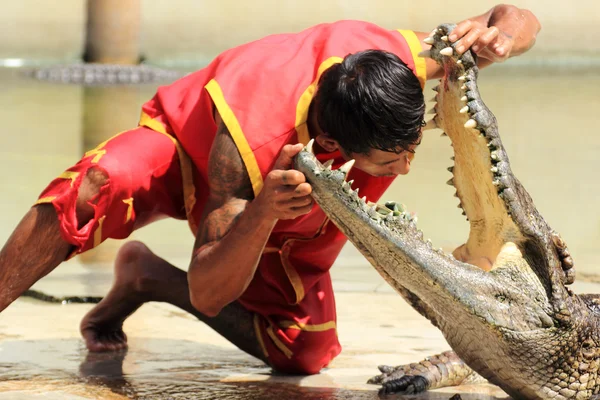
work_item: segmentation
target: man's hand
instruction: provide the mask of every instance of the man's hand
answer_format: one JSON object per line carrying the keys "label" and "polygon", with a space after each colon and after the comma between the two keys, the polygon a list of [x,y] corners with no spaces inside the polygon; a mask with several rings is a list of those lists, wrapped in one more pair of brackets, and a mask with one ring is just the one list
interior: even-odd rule
{"label": "man's hand", "polygon": [[478,21],[466,20],[458,24],[448,37],[452,43],[456,42],[455,50],[460,54],[464,53],[469,48],[479,56],[494,62],[501,62],[507,59],[514,44],[513,38],[505,32],[501,32],[496,26],[488,27]]}
{"label": "man's hand", "polygon": [[311,196],[312,188],[306,181],[304,174],[297,170],[291,169],[293,157],[301,151],[304,146],[301,144],[284,146],[273,168],[266,177],[263,189],[254,201],[259,204],[264,213],[270,218],[279,219],[293,219],[299,216],[306,214],[311,211],[313,204],[313,200]]}
{"label": "man's hand", "polygon": [[503,4],[493,8],[485,14],[477,17],[467,19],[457,24],[456,28],[449,34],[449,41],[455,44],[455,50],[460,54],[464,53],[469,48],[479,56],[491,62],[502,62],[509,58],[523,53],[533,46],[537,34],[541,28],[538,20],[530,11]]}

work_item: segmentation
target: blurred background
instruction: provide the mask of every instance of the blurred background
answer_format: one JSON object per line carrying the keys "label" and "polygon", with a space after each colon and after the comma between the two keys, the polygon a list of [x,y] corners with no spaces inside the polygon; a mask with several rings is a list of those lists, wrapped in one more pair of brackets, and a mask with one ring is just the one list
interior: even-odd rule
{"label": "blurred background", "polygon": [[[387,0],[256,0],[251,2],[184,0],[67,0],[55,1],[25,0],[14,1],[0,0],[0,192],[0,242],[1,246],[46,184],[97,144],[116,134],[137,124],[141,104],[153,95],[159,83],[98,87],[37,81],[24,74],[29,68],[82,62],[84,58],[107,62],[135,63],[141,60],[146,64],[186,72],[201,68],[222,50],[271,34],[298,31],[318,23],[346,19],[363,19],[391,29],[401,28],[428,32],[441,22],[455,22],[484,12],[497,3],[487,0],[454,2]],[[499,119],[500,131],[515,173],[532,195],[540,212],[562,235],[571,249],[580,279],[595,279],[600,229],[598,162],[600,138],[594,125],[600,105],[600,42],[594,38],[600,10],[598,1],[549,2],[544,0],[515,0],[515,5],[532,10],[543,26],[536,45],[528,54],[484,70],[479,83],[484,101]],[[400,201],[419,214],[419,225],[436,246],[450,251],[466,239],[469,228],[452,196],[453,190],[446,185],[451,152],[448,139],[439,137],[439,131],[430,131],[420,147],[410,175],[398,178],[383,199]],[[57,271],[42,280],[61,293],[103,295],[111,279],[112,260],[121,242],[107,241],[102,247],[69,261],[61,274],[74,274],[82,287],[60,285],[62,278]],[[131,235],[179,267],[187,268],[193,240],[185,221],[161,221]],[[339,289],[359,289],[366,281],[384,284],[353,247],[348,244],[332,273]],[[431,98],[433,83],[429,81],[425,98]]]}

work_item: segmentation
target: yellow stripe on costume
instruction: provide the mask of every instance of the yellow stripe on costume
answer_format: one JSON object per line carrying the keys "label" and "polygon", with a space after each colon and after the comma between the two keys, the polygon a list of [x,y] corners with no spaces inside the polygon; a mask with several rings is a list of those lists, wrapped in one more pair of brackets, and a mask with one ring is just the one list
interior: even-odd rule
{"label": "yellow stripe on costume", "polygon": [[278,349],[283,352],[283,353],[289,360],[293,356],[293,352],[276,336],[271,325],[266,330],[268,334]]}
{"label": "yellow stripe on costume", "polygon": [[426,62],[425,58],[421,57],[418,55],[422,50],[421,42],[413,31],[409,30],[397,30],[403,36],[407,43],[411,51],[411,52],[415,66],[416,75],[420,82],[423,89],[425,87],[425,83],[427,79]]}
{"label": "yellow stripe on costume", "polygon": [[144,126],[154,131],[162,134],[166,136],[172,141],[176,148],[178,153],[181,171],[183,188],[184,204],[188,221],[188,223],[193,234],[196,235],[198,229],[192,215],[192,211],[195,205],[196,199],[191,160],[176,138],[168,133],[162,123],[152,118],[146,113],[142,111],[140,118],[139,126]]}
{"label": "yellow stripe on costume", "polygon": [[296,112],[295,125],[299,142],[305,145],[309,142],[310,138],[306,122],[308,118],[308,113],[310,104],[315,94],[318,83],[323,72],[335,64],[343,62],[343,58],[335,56],[327,59],[321,63],[317,71],[317,75],[315,79],[307,88],[300,97],[297,105]]}
{"label": "yellow stripe on costume", "polygon": [[102,229],[103,223],[106,217],[106,215],[105,215],[98,219],[98,226],[94,233],[94,242],[93,247],[97,247],[98,245],[102,243]]}
{"label": "yellow stripe on costume", "polygon": [[57,197],[55,196],[50,196],[46,197],[38,199],[34,205],[41,204],[50,203]]}
{"label": "yellow stripe on costume", "polygon": [[68,171],[64,171],[58,178],[67,179],[71,179],[70,186],[73,187],[74,182],[77,177],[79,174],[79,172]]}
{"label": "yellow stripe on costume", "polygon": [[126,223],[130,221],[132,217],[133,211],[133,201],[134,201],[133,197],[131,197],[128,199],[121,200],[124,201],[122,202],[128,205],[127,211],[124,223]]}
{"label": "yellow stripe on costume", "polygon": [[259,321],[260,316],[258,314],[254,314],[253,322],[256,336],[262,351],[266,359],[267,357],[268,359],[268,353],[262,337],[262,334],[260,328],[260,319]]}
{"label": "yellow stripe on costume", "polygon": [[260,192],[263,186],[263,182],[262,175],[254,154],[244,134],[237,118],[227,103],[221,88],[216,80],[214,78],[204,86],[210,95],[223,121],[227,127],[236,145],[244,163],[252,184],[254,195],[257,196]]}
{"label": "yellow stripe on costume", "polygon": [[310,332],[319,332],[328,330],[332,329],[336,329],[336,321],[330,321],[325,323],[319,324],[307,324],[299,322],[291,321],[284,320],[279,322],[278,325],[282,328],[291,329],[295,329]]}
{"label": "yellow stripe on costume", "polygon": [[98,163],[102,157],[102,156],[106,154],[106,150],[102,149],[109,141],[126,132],[127,131],[123,131],[121,132],[120,132],[108,139],[96,146],[94,149],[89,151],[84,154],[84,158],[87,157],[94,156],[94,157],[91,162],[94,163]]}

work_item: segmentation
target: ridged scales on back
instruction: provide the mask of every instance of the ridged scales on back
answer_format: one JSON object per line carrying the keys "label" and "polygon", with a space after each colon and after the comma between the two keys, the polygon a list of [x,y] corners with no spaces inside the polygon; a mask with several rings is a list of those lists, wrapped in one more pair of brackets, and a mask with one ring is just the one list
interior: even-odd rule
{"label": "ridged scales on back", "polygon": [[453,25],[440,25],[427,40],[432,46],[423,56],[431,57],[444,67],[445,74],[436,88],[434,116],[424,129],[439,128],[450,138],[454,152],[451,184],[456,187],[458,198],[471,227],[466,243],[450,254],[433,248],[416,226],[416,222],[410,214],[393,206],[367,203],[345,178],[352,162],[339,171],[321,164],[315,157],[310,143],[295,159],[295,168],[303,172],[313,187],[313,197],[328,216],[392,286],[418,311],[441,330],[454,351],[431,357],[418,363],[396,367],[380,367],[382,374],[371,379],[371,383],[383,384],[382,392],[415,392],[476,381],[482,377],[498,385],[514,398],[533,399],[590,399],[599,393],[600,333],[599,295],[574,295],[566,286],[574,281],[573,261],[564,242],[539,214],[530,196],[511,171],[509,159],[500,139],[496,118],[483,102],[477,86],[478,70],[474,57],[469,51],[458,57],[446,38]]}

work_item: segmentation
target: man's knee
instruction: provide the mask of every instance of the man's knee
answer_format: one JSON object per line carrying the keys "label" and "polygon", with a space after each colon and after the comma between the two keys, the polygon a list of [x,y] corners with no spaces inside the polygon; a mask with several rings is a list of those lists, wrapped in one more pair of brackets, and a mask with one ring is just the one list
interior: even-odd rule
{"label": "man's knee", "polygon": [[276,359],[271,358],[271,365],[275,371],[291,374],[304,375],[310,375],[317,374],[325,367],[340,353],[341,349],[335,328],[330,330],[319,332],[311,332],[303,331],[295,338],[292,353],[289,357],[279,357]]}
{"label": "man's knee", "polygon": [[92,205],[96,201],[101,189],[108,181],[108,174],[104,169],[97,167],[90,167],[87,171],[79,188],[76,204],[76,212],[79,229],[84,226],[88,221],[94,217],[94,208]]}

